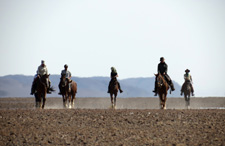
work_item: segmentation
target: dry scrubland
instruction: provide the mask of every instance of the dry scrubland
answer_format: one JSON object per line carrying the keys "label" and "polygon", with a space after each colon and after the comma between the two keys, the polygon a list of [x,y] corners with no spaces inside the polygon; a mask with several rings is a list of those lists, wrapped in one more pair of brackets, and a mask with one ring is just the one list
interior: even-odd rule
{"label": "dry scrubland", "polygon": [[[225,98],[192,98],[191,103],[191,110],[185,110],[183,99],[169,98],[167,104],[168,110],[158,110],[158,98],[140,98],[118,99],[117,110],[108,109],[110,102],[109,98],[78,98],[76,101],[76,109],[62,109],[62,100],[59,98],[47,98],[46,110],[37,110],[33,108],[34,104],[34,99],[30,98],[0,98],[0,145],[128,145],[181,145],[225,145],[225,109],[216,109],[219,107],[225,107]],[[209,107],[212,109],[203,109]]]}

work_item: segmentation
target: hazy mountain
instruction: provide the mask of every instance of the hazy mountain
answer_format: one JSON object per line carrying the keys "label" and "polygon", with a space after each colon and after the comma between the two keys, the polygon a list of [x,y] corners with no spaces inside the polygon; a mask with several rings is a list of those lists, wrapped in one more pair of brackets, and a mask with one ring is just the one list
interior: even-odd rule
{"label": "hazy mountain", "polygon": [[[0,97],[34,97],[30,95],[30,91],[33,79],[33,76],[15,75],[10,75],[6,76],[0,77]],[[108,82],[109,84],[110,78],[108,77],[92,77],[84,78],[76,77],[72,77],[72,80],[76,81],[78,86],[78,90],[77,97],[109,97],[109,94],[107,94]],[[153,77],[149,78],[131,78],[120,80],[119,81],[124,92],[123,93],[118,95],[118,97],[153,97],[153,93],[152,91],[154,88],[154,83],[155,79],[156,78]],[[58,84],[60,79],[60,75],[51,75],[50,78],[52,85],[56,90],[56,92],[51,94],[48,94],[47,97],[62,97],[58,95],[59,90],[58,88]],[[177,84],[174,80],[175,89],[176,89],[174,93],[167,95],[170,97],[179,97],[180,89],[181,88],[179,84]]]}

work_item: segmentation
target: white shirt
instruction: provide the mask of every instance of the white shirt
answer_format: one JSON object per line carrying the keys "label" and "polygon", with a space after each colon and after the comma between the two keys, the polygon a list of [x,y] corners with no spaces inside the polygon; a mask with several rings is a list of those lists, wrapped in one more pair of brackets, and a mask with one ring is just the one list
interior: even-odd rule
{"label": "white shirt", "polygon": [[37,73],[38,74],[42,76],[43,75],[48,74],[48,70],[45,64],[44,66],[40,65],[38,68]]}
{"label": "white shirt", "polygon": [[64,74],[66,78],[71,78],[71,72],[67,70],[62,70],[61,75],[63,76]]}

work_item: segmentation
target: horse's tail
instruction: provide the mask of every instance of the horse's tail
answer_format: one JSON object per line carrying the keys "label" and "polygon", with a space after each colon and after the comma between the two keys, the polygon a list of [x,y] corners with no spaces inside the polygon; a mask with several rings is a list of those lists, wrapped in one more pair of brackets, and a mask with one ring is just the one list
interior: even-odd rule
{"label": "horse's tail", "polygon": [[49,86],[49,91],[55,92],[55,90],[53,86],[51,86],[50,88]]}

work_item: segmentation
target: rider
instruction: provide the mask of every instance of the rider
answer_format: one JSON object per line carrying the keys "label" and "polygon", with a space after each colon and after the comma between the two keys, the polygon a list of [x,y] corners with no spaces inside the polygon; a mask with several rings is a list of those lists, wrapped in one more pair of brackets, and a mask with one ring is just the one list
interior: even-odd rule
{"label": "rider", "polygon": [[185,70],[186,73],[184,75],[184,79],[185,81],[182,86],[181,90],[181,94],[180,95],[182,96],[184,89],[184,85],[188,83],[190,84],[191,88],[192,96],[194,96],[194,91],[192,83],[192,76],[189,74],[190,70],[188,69]]}
{"label": "rider", "polygon": [[[176,90],[175,89],[171,79],[167,73],[168,67],[168,66],[165,62],[165,61],[164,57],[161,57],[160,59],[160,63],[158,65],[158,74],[161,73],[159,74],[163,75],[166,81],[170,86],[172,91]],[[157,76],[155,79],[155,87],[153,91],[155,94],[154,96],[157,96]]]}
{"label": "rider", "polygon": [[[68,65],[66,63],[64,66],[64,70],[61,71],[61,78],[64,76],[69,80],[70,83],[71,81],[71,73],[68,69]],[[61,87],[61,79],[60,81],[60,82],[58,86],[60,91],[58,94],[61,95],[62,94]]]}
{"label": "rider", "polygon": [[[41,64],[38,68],[37,71],[37,73],[34,78],[32,85],[31,91],[31,95],[33,95],[35,91],[36,87],[36,82],[38,79],[40,77],[44,75],[48,75],[48,70],[46,64],[45,66],[45,61],[43,60],[42,59]],[[50,94],[51,94],[50,89],[49,91],[51,84],[51,82],[48,77],[46,84],[47,86],[47,93]]]}
{"label": "rider", "polygon": [[[111,67],[111,73],[110,77],[111,75],[111,80],[110,80],[108,88],[108,92],[106,93],[110,93],[110,88],[112,81],[113,77],[114,78],[117,80],[116,76],[117,78],[118,76],[117,72],[115,68],[116,67]],[[120,85],[121,84],[117,81],[120,92],[121,94],[123,91],[121,89]]]}

